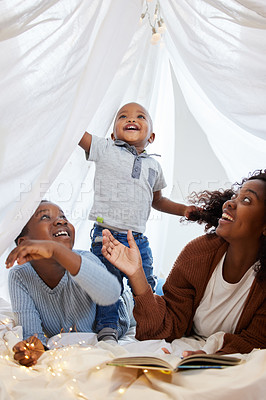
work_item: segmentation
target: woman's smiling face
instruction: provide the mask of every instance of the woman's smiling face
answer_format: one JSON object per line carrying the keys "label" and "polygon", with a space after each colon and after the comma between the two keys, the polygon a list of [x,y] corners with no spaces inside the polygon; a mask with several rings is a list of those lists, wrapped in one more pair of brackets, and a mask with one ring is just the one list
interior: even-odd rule
{"label": "woman's smiling face", "polygon": [[240,190],[236,194],[232,196],[231,200],[225,202],[223,206],[223,213],[222,218],[220,218],[216,233],[230,243],[239,240],[254,243],[254,240],[258,241],[262,234],[266,235],[266,217],[265,212],[266,190],[266,185],[264,181],[257,179],[253,179],[245,182]]}

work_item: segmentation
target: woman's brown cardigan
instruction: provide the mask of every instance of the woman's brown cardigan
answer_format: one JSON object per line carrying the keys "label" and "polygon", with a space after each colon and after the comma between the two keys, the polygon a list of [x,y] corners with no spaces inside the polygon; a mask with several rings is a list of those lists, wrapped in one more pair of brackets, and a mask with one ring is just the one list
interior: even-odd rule
{"label": "woman's brown cardigan", "polygon": [[[136,338],[140,340],[153,339],[164,339],[170,342],[183,336],[193,335],[192,326],[195,312],[203,296],[205,289],[213,271],[227,249],[228,243],[214,234],[207,234],[192,241],[185,247],[177,259],[163,287],[164,295],[160,296],[153,294],[150,288],[143,295],[135,296],[134,316],[137,322]],[[265,297],[266,281],[261,282],[255,279],[252,285],[247,299],[237,324],[234,334],[226,333],[224,337],[223,347],[218,351],[225,353],[249,353],[254,348],[266,348],[266,304]]]}

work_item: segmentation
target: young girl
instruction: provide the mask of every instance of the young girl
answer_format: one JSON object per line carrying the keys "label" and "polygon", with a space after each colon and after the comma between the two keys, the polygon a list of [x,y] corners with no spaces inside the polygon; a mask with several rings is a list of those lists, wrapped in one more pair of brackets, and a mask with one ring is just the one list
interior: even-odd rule
{"label": "young girl", "polygon": [[17,348],[23,350],[18,359],[27,362],[23,363],[28,366],[32,365],[42,353],[48,337],[58,334],[62,331],[93,332],[96,312],[96,304],[107,305],[119,301],[119,336],[125,334],[129,326],[129,319],[125,305],[119,297],[121,290],[120,285],[116,277],[111,274],[95,255],[87,251],[73,251],[75,232],[73,225],[67,220],[63,212],[57,205],[43,200],[17,239],[18,246],[7,257],[6,264],[7,268],[11,268],[16,260],[19,265],[11,269],[9,273],[9,289],[12,307],[17,319],[17,323],[23,327],[23,335],[24,339],[35,335],[40,339],[32,338],[26,343],[34,344],[39,348],[38,352],[33,353],[33,359],[25,350],[25,343],[21,343]]}

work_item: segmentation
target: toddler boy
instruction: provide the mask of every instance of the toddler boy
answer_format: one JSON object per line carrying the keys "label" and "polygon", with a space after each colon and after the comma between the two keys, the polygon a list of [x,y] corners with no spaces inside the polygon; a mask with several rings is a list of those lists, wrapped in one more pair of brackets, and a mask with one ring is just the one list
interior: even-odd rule
{"label": "toddler boy", "polygon": [[[110,272],[117,276],[123,288],[123,274],[103,257],[101,252],[102,244],[102,230],[108,228],[116,239],[128,246],[127,239],[127,231],[132,230],[134,238],[140,251],[144,271],[149,284],[154,289],[156,281],[153,272],[153,263],[152,254],[147,237],[143,235],[148,218],[152,207],[160,211],[189,218],[191,212],[195,210],[196,206],[188,206],[174,202],[163,196],[161,191],[166,185],[161,167],[157,160],[147,153],[145,149],[155,138],[151,117],[145,108],[136,103],[128,103],[119,110],[115,119],[113,131],[110,139],[100,138],[85,132],[79,144],[86,152],[87,160],[95,162],[96,168],[94,183],[94,202],[88,218],[96,221],[93,229],[91,251],[100,258]],[[96,332],[98,332],[98,340],[117,340],[118,302],[110,306],[97,306],[96,323]]]}

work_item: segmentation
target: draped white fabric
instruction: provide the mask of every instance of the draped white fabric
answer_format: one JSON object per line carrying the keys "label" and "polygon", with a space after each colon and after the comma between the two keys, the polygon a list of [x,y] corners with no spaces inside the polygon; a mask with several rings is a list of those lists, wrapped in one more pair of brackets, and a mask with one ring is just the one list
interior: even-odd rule
{"label": "draped white fabric", "polygon": [[151,355],[162,357],[164,348],[179,358],[184,350],[198,350],[202,348],[209,353],[215,352],[221,344],[223,336],[223,332],[218,332],[208,338],[206,342],[190,337],[177,339],[170,343],[163,340],[154,340],[136,341],[132,327],[116,346],[102,341],[98,342],[95,333],[63,333],[50,338],[48,344],[52,350],[44,353],[33,368],[27,368],[20,366],[14,361],[12,348],[22,335],[21,327],[15,326],[14,318],[5,304],[0,303],[0,318],[6,322],[0,326],[0,387],[1,399],[19,400],[24,399],[32,400],[59,399],[69,400],[74,399],[102,399],[106,400],[127,399],[147,399],[160,400],[175,399],[192,400],[196,399],[203,400],[207,399],[218,400],[229,399],[240,400],[261,399],[265,398],[266,360],[266,350],[255,349],[249,354],[234,354],[244,362],[237,366],[223,369],[212,369],[181,371],[170,375],[157,371],[147,369],[141,373],[138,369],[126,368],[116,368],[106,364],[116,357],[127,356],[134,354]]}
{"label": "draped white fabric", "polygon": [[[101,137],[110,134],[113,117],[119,106],[129,101],[137,101],[148,108],[153,118],[156,140],[148,151],[162,154],[161,163],[169,186],[165,193],[178,201],[183,201],[191,190],[225,186],[256,169],[265,167],[266,141],[266,6],[263,0],[161,0],[161,12],[167,27],[164,37],[165,47],[150,45],[151,29],[146,18],[139,26],[139,18],[145,4],[140,0],[86,0],[8,1],[2,0],[0,19],[0,82],[1,96],[0,177],[2,194],[0,204],[0,239],[2,293],[6,296],[6,273],[4,269],[4,258],[13,241],[43,196],[61,205],[77,230],[76,247],[90,248],[89,230],[92,223],[86,219],[91,205],[93,184],[93,167],[85,161],[85,156],[77,144],[85,129]],[[199,233],[199,229],[179,226],[178,219],[152,212],[147,228],[147,234],[151,240],[157,271],[166,275],[178,251],[188,239]]]}

